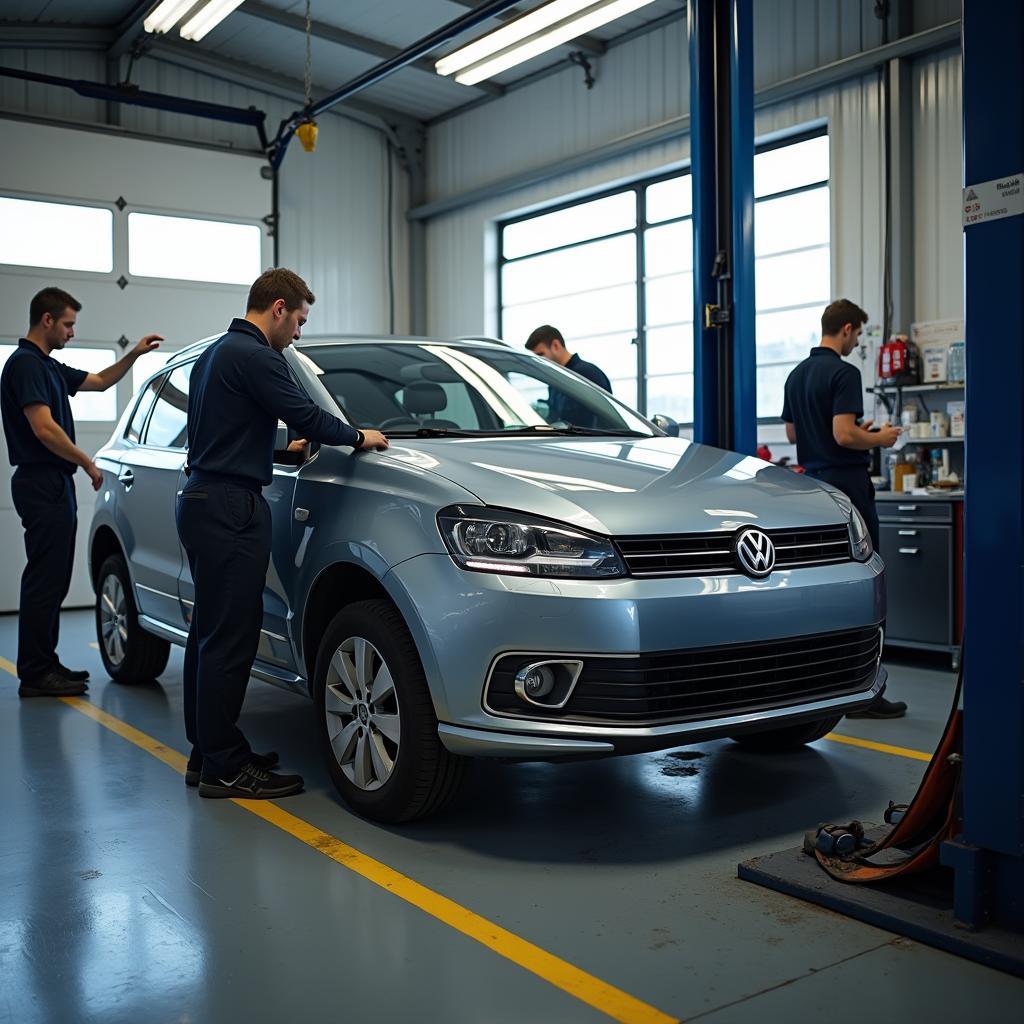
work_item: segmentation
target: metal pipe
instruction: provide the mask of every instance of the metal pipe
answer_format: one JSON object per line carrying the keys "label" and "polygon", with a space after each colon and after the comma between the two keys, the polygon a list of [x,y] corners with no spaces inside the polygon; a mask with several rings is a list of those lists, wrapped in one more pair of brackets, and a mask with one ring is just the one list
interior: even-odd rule
{"label": "metal pipe", "polygon": [[[426,203],[410,210],[407,215],[412,220],[426,220],[591,167],[595,164],[688,136],[691,128],[690,115],[681,115],[629,133],[582,153],[544,165],[456,195]],[[954,21],[903,39],[843,59],[756,91],[753,106],[758,110],[869,73],[895,57],[912,57],[959,43],[960,21]]]}
{"label": "metal pipe", "polygon": [[304,110],[295,111],[283,125],[272,145],[271,159],[275,166],[279,166],[289,142],[300,120],[306,117],[314,117],[328,110],[339,103],[380,82],[396,71],[419,59],[464,32],[514,6],[518,0],[488,0],[478,6],[407,47],[391,57],[358,76]]}

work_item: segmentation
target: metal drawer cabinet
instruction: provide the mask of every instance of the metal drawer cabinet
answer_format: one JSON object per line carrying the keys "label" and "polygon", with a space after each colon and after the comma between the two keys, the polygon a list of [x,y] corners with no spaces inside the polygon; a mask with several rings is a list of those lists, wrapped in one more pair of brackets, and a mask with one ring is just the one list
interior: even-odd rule
{"label": "metal drawer cabinet", "polygon": [[953,593],[952,580],[953,526],[931,522],[904,523],[887,521],[880,524],[881,553],[886,565],[887,593],[887,639],[895,643],[905,642],[911,645],[953,645]]}

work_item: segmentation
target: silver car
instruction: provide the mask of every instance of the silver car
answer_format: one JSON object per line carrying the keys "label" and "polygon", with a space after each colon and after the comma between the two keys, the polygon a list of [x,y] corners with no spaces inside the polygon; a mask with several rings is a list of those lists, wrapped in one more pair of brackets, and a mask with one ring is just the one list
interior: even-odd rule
{"label": "silver car", "polygon": [[[318,404],[356,425],[386,431],[392,447],[382,454],[321,447],[300,463],[281,427],[273,483],[263,491],[273,512],[273,552],[264,592],[264,620],[254,676],[309,695],[328,771],[345,801],[365,816],[395,823],[432,813],[450,799],[471,756],[542,761],[648,751],[725,735],[760,751],[798,746],[826,735],[844,713],[866,706],[883,688],[884,569],[861,518],[839,492],[763,461],[676,438],[573,372],[497,342],[347,338],[305,340],[285,352],[296,380]],[[105,474],[92,523],[90,549],[98,638],[106,670],[119,683],[153,679],[166,667],[170,643],[186,643],[194,589],[174,525],[175,495],[183,487],[189,374],[208,339],[183,351],[141,388],[96,461]]]}

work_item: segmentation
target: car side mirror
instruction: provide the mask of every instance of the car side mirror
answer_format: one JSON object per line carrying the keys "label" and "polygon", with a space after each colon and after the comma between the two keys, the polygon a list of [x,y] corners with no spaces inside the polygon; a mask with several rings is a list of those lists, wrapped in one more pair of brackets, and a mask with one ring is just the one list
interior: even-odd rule
{"label": "car side mirror", "polygon": [[650,418],[655,425],[669,436],[679,437],[679,426],[678,422],[664,414],[656,414]]}
{"label": "car side mirror", "polygon": [[273,459],[274,465],[301,466],[307,458],[307,452],[299,451],[289,451],[288,446],[290,442],[288,427],[280,422],[277,429]]}

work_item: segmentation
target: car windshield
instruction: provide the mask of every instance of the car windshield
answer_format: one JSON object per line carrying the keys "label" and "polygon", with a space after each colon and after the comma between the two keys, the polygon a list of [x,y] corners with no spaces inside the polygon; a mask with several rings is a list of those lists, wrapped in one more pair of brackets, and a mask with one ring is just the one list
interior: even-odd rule
{"label": "car windshield", "polygon": [[391,436],[411,435],[436,436],[488,433],[582,433],[654,436],[659,431],[638,414],[590,382],[542,358],[493,346],[472,347],[438,342],[404,343],[369,341],[365,343],[305,345],[297,352],[354,426],[383,430]]}

